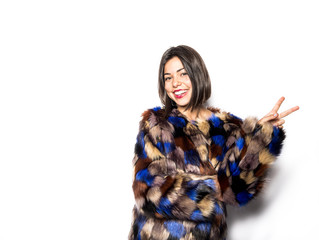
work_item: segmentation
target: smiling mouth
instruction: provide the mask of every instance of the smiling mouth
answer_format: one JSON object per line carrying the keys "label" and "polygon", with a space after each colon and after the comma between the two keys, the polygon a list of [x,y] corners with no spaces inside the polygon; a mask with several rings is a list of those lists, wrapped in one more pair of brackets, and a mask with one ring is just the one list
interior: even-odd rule
{"label": "smiling mouth", "polygon": [[181,98],[185,96],[186,95],[188,91],[186,90],[178,90],[173,92],[175,97],[177,98]]}

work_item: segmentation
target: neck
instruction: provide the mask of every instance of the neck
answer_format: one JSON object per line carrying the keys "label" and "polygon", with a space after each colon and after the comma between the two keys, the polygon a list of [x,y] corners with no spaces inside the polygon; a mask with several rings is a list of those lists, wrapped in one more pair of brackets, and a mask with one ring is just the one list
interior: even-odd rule
{"label": "neck", "polygon": [[186,107],[178,107],[178,110],[190,120],[196,120],[197,118],[201,118],[201,113],[205,111],[205,109],[202,105],[201,107],[199,107],[193,110],[188,109],[187,111],[185,108]]}

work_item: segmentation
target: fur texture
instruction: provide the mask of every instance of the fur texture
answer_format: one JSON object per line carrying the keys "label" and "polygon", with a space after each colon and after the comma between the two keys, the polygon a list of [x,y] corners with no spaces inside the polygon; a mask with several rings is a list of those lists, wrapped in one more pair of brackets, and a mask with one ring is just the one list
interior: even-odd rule
{"label": "fur texture", "polygon": [[154,108],[143,113],[135,149],[133,181],[133,189],[136,202],[133,211],[133,219],[129,239],[175,240],[208,239],[221,240],[226,238],[226,212],[225,204],[229,204],[241,206],[246,204],[259,193],[262,187],[268,167],[275,159],[279,155],[285,135],[281,129],[274,127],[269,123],[258,125],[256,118],[248,118],[243,121],[234,115],[211,108],[212,114],[208,120],[197,122],[189,122],[177,109],[173,109],[168,118],[164,118],[164,110],[160,108]]}

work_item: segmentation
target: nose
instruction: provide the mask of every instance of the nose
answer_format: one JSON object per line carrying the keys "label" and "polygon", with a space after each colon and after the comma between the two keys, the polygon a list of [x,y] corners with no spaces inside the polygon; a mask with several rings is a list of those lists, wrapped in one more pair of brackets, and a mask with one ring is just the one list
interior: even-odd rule
{"label": "nose", "polygon": [[173,87],[177,87],[181,85],[181,78],[180,80],[179,76],[174,76],[173,81]]}

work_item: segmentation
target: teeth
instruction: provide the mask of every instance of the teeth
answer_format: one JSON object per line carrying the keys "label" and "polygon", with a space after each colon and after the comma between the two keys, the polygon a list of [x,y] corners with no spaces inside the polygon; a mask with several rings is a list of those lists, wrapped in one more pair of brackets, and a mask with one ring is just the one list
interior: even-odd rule
{"label": "teeth", "polygon": [[182,91],[175,92],[175,95],[180,95],[186,92],[186,90],[182,90]]}

